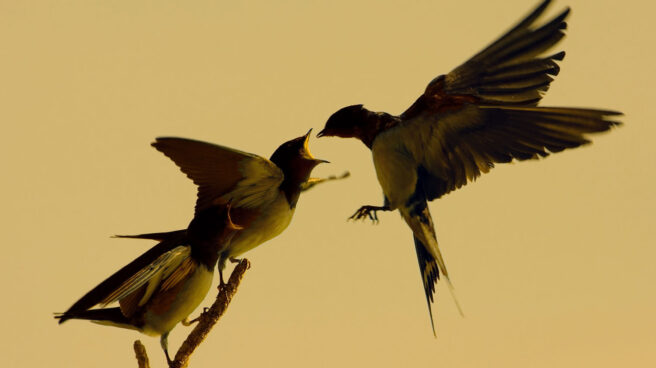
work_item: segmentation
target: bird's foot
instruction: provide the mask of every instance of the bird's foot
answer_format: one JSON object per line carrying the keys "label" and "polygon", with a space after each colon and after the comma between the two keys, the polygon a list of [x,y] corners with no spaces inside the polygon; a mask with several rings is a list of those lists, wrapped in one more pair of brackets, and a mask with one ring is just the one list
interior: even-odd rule
{"label": "bird's foot", "polygon": [[375,224],[379,223],[379,220],[377,214],[378,211],[389,211],[389,207],[385,206],[376,206],[366,205],[359,208],[353,215],[348,218],[348,220],[358,221],[359,220],[364,220],[368,218]]}
{"label": "bird's foot", "polygon": [[203,314],[208,313],[206,312],[210,309],[206,307],[204,307],[203,310],[203,312],[197,317],[191,320],[187,317],[181,321],[181,324],[185,326],[190,326],[195,323],[199,322]]}

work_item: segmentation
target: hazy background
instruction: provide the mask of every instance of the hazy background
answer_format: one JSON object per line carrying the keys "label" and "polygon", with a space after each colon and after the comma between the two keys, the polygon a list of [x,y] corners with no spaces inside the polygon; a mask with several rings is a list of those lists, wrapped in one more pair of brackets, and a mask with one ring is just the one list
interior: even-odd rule
{"label": "hazy background", "polygon": [[[331,113],[345,105],[364,103],[369,109],[399,113],[409,106],[433,77],[451,70],[493,40],[529,11],[539,1],[188,1],[0,1],[0,121],[2,125],[0,219],[3,225],[2,310],[4,321],[0,342],[4,367],[137,367],[131,344],[138,337],[147,345],[153,367],[165,367],[158,340],[130,331],[73,321],[58,327],[51,313],[64,311],[85,292],[154,244],[148,241],[109,239],[109,235],[171,230],[185,227],[192,216],[196,188],[167,158],[148,145],[156,136],[173,135],[210,141],[269,157],[279,144],[314,128],[317,133]],[[439,239],[467,318],[460,318],[446,289],[439,287],[435,309],[438,340],[432,336],[410,232],[397,214],[382,214],[380,226],[344,221],[361,204],[379,204],[382,198],[368,150],[359,141],[312,137],[312,153],[333,163],[316,169],[316,176],[352,171],[350,180],[318,187],[302,196],[294,220],[286,232],[247,255],[253,264],[227,314],[192,358],[193,367],[402,367],[653,367],[656,363],[656,314],[654,229],[656,134],[653,6],[644,1],[562,1],[553,4],[549,15],[572,5],[568,36],[560,45],[568,54],[544,104],[618,109],[626,113],[624,127],[594,138],[595,144],[536,162],[506,165],[431,205]],[[169,337],[174,352],[190,329],[178,326]]]}

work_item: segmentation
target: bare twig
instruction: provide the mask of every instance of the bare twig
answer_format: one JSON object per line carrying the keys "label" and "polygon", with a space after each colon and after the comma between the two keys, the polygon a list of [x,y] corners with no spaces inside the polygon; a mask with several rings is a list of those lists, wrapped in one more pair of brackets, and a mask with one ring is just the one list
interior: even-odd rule
{"label": "bare twig", "polygon": [[[170,368],[184,368],[188,366],[190,356],[202,342],[227,309],[236,292],[246,270],[250,268],[250,262],[246,259],[242,259],[234,269],[227,283],[219,286],[219,291],[216,299],[212,306],[201,314],[199,318],[199,322],[188,336],[179,349],[170,365]],[[139,363],[139,368],[149,368],[147,355],[145,349],[138,339],[134,345]],[[142,365],[141,357],[145,357],[145,365]]]}
{"label": "bare twig", "polygon": [[149,361],[146,350],[144,346],[141,342],[140,340],[136,340],[133,345],[136,356],[138,363],[138,367],[141,368],[150,368]]}

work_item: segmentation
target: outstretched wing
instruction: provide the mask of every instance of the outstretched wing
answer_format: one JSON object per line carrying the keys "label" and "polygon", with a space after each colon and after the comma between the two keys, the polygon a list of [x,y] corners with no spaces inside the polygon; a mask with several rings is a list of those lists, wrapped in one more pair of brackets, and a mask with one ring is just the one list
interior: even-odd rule
{"label": "outstretched wing", "polygon": [[474,180],[482,173],[486,173],[497,163],[507,163],[514,159],[523,160],[541,157],[570,148],[574,148],[589,143],[586,134],[605,131],[620,123],[610,119],[620,114],[612,111],[571,108],[545,107],[496,107],[468,105],[455,112],[437,115],[423,120],[414,120],[402,129],[415,136],[416,141],[406,141],[409,149],[413,150],[420,163],[419,173],[422,178],[421,184],[428,200],[437,198]]}
{"label": "outstretched wing", "polygon": [[402,120],[409,120],[428,111],[437,111],[457,108],[464,103],[476,103],[482,105],[494,105],[535,106],[560,70],[557,62],[564,58],[565,52],[559,52],[549,56],[539,56],[563,39],[566,26],[565,20],[570,10],[566,9],[550,21],[537,28],[535,23],[551,1],[545,0],[524,19],[494,42],[464,63],[445,75],[439,76],[429,83],[425,91],[410,108],[401,115]]}
{"label": "outstretched wing", "polygon": [[486,48],[448,74],[439,77],[430,82],[422,96],[400,117],[401,121],[380,135],[395,132],[404,139],[404,148],[420,163],[418,175],[422,176],[422,185],[428,200],[432,200],[466,184],[499,163],[536,158],[589,143],[586,134],[605,131],[618,123],[611,118],[622,114],[612,111],[575,108],[543,107],[536,106],[560,68],[555,62],[564,58],[564,51],[544,58],[539,56],[564,37],[565,21],[569,8],[539,28],[534,24],[551,1],[545,0],[522,21]]}
{"label": "outstretched wing", "polygon": [[180,168],[198,187],[198,196],[195,209],[196,213],[213,205],[231,202],[235,207],[246,207],[257,202],[260,197],[268,194],[273,188],[277,188],[283,180],[283,173],[275,164],[268,160],[259,156],[226,147],[189,139],[170,137],[160,137],[151,145],[174,161]]}

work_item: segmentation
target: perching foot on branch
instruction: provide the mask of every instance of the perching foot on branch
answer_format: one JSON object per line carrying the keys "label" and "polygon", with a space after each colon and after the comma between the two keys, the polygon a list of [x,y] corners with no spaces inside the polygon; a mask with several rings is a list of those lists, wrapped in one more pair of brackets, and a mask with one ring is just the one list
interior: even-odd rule
{"label": "perching foot on branch", "polygon": [[[190,356],[206,337],[217,322],[225,313],[238,288],[246,270],[250,268],[250,262],[246,259],[242,259],[234,269],[227,283],[220,287],[216,299],[210,308],[205,308],[204,312],[197,318],[186,323],[190,323],[198,322],[194,328],[185,340],[177,352],[174,359],[169,363],[169,368],[183,368],[188,367]],[[139,368],[150,368],[146,351],[141,342],[137,340],[134,344],[134,349],[138,360]]]}

